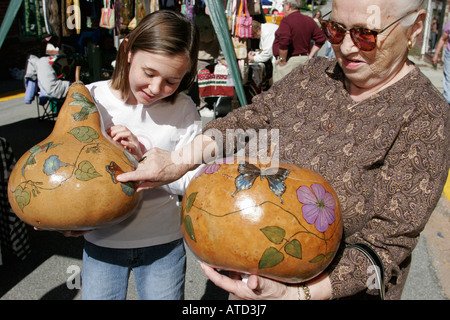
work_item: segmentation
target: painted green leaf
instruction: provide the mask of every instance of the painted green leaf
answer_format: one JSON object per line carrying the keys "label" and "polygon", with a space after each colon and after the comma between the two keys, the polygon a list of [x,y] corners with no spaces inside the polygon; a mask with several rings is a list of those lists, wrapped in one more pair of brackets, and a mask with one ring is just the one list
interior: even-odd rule
{"label": "painted green leaf", "polygon": [[95,169],[91,163],[86,160],[79,163],[78,168],[75,172],[75,176],[80,180],[83,181],[87,181],[101,176]]}
{"label": "painted green leaf", "polygon": [[79,106],[83,108],[80,111],[73,114],[73,119],[76,121],[82,121],[86,119],[91,113],[98,112],[98,111],[94,103],[90,101],[87,97],[80,93],[75,93],[71,95],[75,100],[69,103],[70,106]]}
{"label": "painted green leaf", "polygon": [[29,190],[28,189],[24,189],[20,186],[18,186],[15,190],[15,198],[21,210],[23,211],[23,208],[29,204],[31,198],[31,194]]}
{"label": "painted green leaf", "polygon": [[71,97],[75,99],[75,101],[73,101],[68,105],[74,105],[84,107],[91,108],[96,105],[95,104],[89,100],[86,96],[80,93],[76,92],[74,93],[73,93]]}
{"label": "painted green leaf", "polygon": [[260,229],[264,234],[272,243],[276,244],[280,244],[283,240],[286,233],[285,230],[279,227],[275,226],[271,226],[267,227]]}
{"label": "painted green leaf", "polygon": [[81,142],[86,143],[92,142],[94,140],[99,138],[98,134],[93,128],[85,126],[81,126],[75,128],[68,132],[71,134],[78,140]]}
{"label": "painted green leaf", "polygon": [[132,182],[121,182],[121,186],[122,190],[125,194],[129,196],[133,196],[135,192],[135,184]]}
{"label": "painted green leaf", "polygon": [[194,230],[191,218],[188,214],[184,220],[184,223],[185,229],[189,237],[195,242],[196,242],[195,233],[194,235]]}
{"label": "painted green leaf", "polygon": [[258,265],[259,269],[261,269],[273,267],[277,265],[283,261],[284,257],[283,253],[279,252],[276,248],[272,247],[268,247],[264,252],[260,260]]}
{"label": "painted green leaf", "polygon": [[318,263],[325,259],[327,257],[323,254],[320,254],[318,255],[314,258],[309,261],[311,263]]}
{"label": "painted green leaf", "polygon": [[300,242],[296,239],[294,239],[285,246],[285,250],[288,255],[289,253],[289,255],[299,259],[302,259],[302,247]]}
{"label": "painted green leaf", "polygon": [[325,256],[325,257],[327,260],[332,258],[334,256],[335,252],[336,251],[330,251],[332,252],[328,252]]}
{"label": "painted green leaf", "polygon": [[37,145],[34,146],[28,151],[32,154],[34,154],[38,152],[41,148],[41,146]]}
{"label": "painted green leaf", "polygon": [[180,211],[180,224],[182,224],[184,219],[184,208],[185,207],[181,206]]}
{"label": "painted green leaf", "polygon": [[198,193],[196,192],[191,194],[190,194],[188,198],[187,199],[185,208],[186,212],[188,212],[189,213],[193,204]]}
{"label": "painted green leaf", "polygon": [[331,259],[334,255],[335,252],[333,250],[332,252],[328,252],[328,253],[324,255],[325,254],[320,254],[308,262],[313,263],[317,263],[322,261],[325,260]]}

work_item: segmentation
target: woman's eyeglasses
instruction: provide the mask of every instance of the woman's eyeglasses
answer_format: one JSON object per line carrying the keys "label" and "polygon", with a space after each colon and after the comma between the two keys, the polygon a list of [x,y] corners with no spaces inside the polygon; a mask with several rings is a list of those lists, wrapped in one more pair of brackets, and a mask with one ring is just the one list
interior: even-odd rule
{"label": "woman's eyeglasses", "polygon": [[[377,31],[362,27],[356,27],[348,29],[343,25],[339,23],[333,21],[327,20],[321,20],[320,23],[325,34],[331,44],[340,44],[344,40],[347,30],[350,34],[351,38],[354,43],[360,50],[365,51],[371,51],[376,48],[377,40],[377,36],[412,13],[418,11],[415,10],[408,13],[395,21],[383,29],[379,31]],[[331,14],[331,11],[326,14],[322,17],[325,17]]]}

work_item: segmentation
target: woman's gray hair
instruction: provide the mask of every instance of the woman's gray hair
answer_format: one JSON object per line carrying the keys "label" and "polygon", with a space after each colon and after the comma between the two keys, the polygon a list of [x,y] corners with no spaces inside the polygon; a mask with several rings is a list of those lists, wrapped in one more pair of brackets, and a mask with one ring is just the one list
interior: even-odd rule
{"label": "woman's gray hair", "polygon": [[427,5],[427,1],[423,0],[395,0],[390,3],[392,10],[391,10],[398,18],[402,17],[408,13],[416,10],[418,11],[409,15],[409,16],[402,20],[402,25],[406,27],[413,25],[417,18],[419,14],[419,9],[426,9]]}
{"label": "woman's gray hair", "polygon": [[302,7],[302,2],[304,1],[300,0],[285,0],[284,2],[288,4],[289,4],[292,9],[300,10]]}

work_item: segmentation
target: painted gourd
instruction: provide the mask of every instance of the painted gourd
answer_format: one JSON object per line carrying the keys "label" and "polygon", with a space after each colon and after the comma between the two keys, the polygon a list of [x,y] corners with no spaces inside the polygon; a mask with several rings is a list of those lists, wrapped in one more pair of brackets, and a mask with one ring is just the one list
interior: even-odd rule
{"label": "painted gourd", "polygon": [[255,274],[284,282],[293,283],[305,281],[318,275],[330,264],[338,249],[342,235],[342,222],[339,203],[335,192],[329,183],[320,175],[307,169],[288,164],[272,165],[268,167],[243,159],[226,159],[201,168],[189,185],[183,198],[181,210],[181,221],[184,239],[197,258],[219,269]]}
{"label": "painted gourd", "polygon": [[135,192],[135,183],[121,183],[115,180],[120,173],[134,170],[137,164],[135,159],[119,145],[106,136],[102,129],[100,115],[87,88],[80,82],[75,82],[70,88],[66,99],[60,111],[52,133],[44,140],[33,147],[18,160],[10,176],[8,183],[8,196],[12,209],[20,219],[29,224],[43,230],[85,230],[98,228],[116,223],[126,218],[136,206],[139,200],[139,193]]}

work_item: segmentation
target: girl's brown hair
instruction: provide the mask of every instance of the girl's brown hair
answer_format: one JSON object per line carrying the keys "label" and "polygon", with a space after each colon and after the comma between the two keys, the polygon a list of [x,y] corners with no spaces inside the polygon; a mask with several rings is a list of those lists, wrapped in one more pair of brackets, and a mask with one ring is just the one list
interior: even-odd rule
{"label": "girl's brown hair", "polygon": [[195,80],[197,72],[197,64],[199,39],[197,30],[194,24],[183,15],[174,11],[166,10],[160,10],[146,16],[138,25],[122,42],[119,48],[116,59],[116,66],[111,79],[111,87],[116,90],[120,91],[123,99],[127,100],[130,94],[129,79],[129,71],[128,54],[141,50],[155,54],[161,54],[170,56],[179,55],[186,55],[190,61],[190,70],[185,74],[176,92],[163,100],[173,101],[178,93],[188,89]]}

